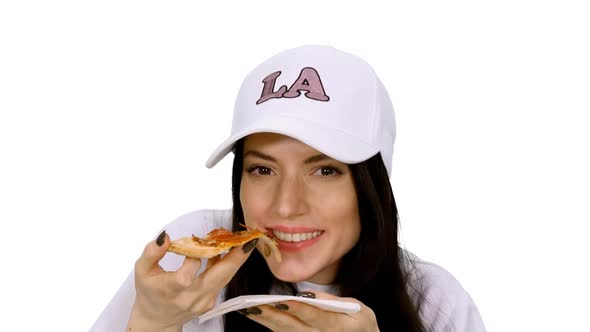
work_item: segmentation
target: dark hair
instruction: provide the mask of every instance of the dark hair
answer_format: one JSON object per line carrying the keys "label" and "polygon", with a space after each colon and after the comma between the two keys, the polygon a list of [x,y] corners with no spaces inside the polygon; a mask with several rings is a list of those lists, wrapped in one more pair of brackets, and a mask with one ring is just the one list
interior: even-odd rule
{"label": "dark hair", "polygon": [[[398,244],[398,214],[387,171],[380,155],[380,153],[361,163],[349,165],[354,180],[361,223],[361,233],[358,242],[343,258],[335,282],[340,288],[339,296],[356,298],[374,311],[380,331],[418,332],[427,331],[419,316],[419,311],[423,301],[423,292],[412,285],[409,279],[409,261]],[[274,277],[260,253],[255,250],[227,286],[225,298],[228,299],[243,295],[258,294],[268,294],[273,285],[288,294],[294,294],[297,290],[293,284],[281,281]],[[239,224],[245,224],[240,198],[240,187],[243,168],[243,139],[236,143],[232,179],[233,210],[232,215],[234,232],[242,228]],[[268,331],[268,329],[236,312],[225,314],[225,331]],[[408,293],[408,287],[413,287],[419,297],[413,302]]]}

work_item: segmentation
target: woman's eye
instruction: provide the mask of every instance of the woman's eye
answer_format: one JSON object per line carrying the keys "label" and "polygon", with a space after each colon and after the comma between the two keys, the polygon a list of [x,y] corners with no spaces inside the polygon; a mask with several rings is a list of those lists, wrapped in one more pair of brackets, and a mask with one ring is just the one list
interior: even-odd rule
{"label": "woman's eye", "polygon": [[317,169],[314,175],[325,176],[332,176],[336,174],[342,174],[336,168],[332,167],[325,166]]}
{"label": "woman's eye", "polygon": [[272,175],[272,171],[270,168],[261,166],[254,166],[249,169],[248,172],[255,175]]}

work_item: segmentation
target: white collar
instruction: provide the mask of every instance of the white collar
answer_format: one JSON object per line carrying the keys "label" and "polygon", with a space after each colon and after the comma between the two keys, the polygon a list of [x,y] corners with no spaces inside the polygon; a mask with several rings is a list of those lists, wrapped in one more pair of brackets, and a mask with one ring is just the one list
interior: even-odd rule
{"label": "white collar", "polygon": [[331,284],[325,285],[317,284],[306,281],[301,281],[296,283],[296,284],[298,291],[318,291],[333,294],[338,294],[338,287],[335,285]]}

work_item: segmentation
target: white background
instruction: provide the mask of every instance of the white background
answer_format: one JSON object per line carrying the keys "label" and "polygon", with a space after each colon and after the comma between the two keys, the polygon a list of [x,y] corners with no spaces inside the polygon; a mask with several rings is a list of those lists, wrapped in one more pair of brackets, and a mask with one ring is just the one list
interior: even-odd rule
{"label": "white background", "polygon": [[590,96],[589,12],[581,1],[402,1],[354,5],[341,1],[255,2],[141,1],[4,1],[0,6],[0,173],[1,270],[0,295],[2,331],[87,331],[127,275],[145,245],[167,222],[193,209],[230,207],[230,157],[210,171],[203,166],[209,155],[229,133],[234,99],[244,75],[259,63],[279,51],[304,44],[328,44],[363,57],[374,67],[389,91],[396,110],[398,128],[392,180],[401,219],[403,245],[421,257],[447,268],[475,299],[489,331],[578,331],[587,328],[589,285],[588,233],[590,190],[589,132]]}

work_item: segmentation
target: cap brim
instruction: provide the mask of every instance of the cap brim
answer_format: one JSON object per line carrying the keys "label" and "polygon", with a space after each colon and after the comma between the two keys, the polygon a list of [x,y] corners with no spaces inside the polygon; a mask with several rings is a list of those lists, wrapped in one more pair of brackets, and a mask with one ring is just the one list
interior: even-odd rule
{"label": "cap brim", "polygon": [[322,153],[338,161],[349,164],[359,163],[368,159],[379,152],[379,147],[370,144],[362,141],[358,138],[341,131],[317,124],[287,116],[276,115],[272,117],[267,117],[257,122],[251,124],[240,131],[233,134],[218,147],[212,154],[206,162],[206,166],[210,168],[214,166],[232,150],[235,143],[242,138],[252,134],[265,132],[281,134],[294,138],[308,145]]}

